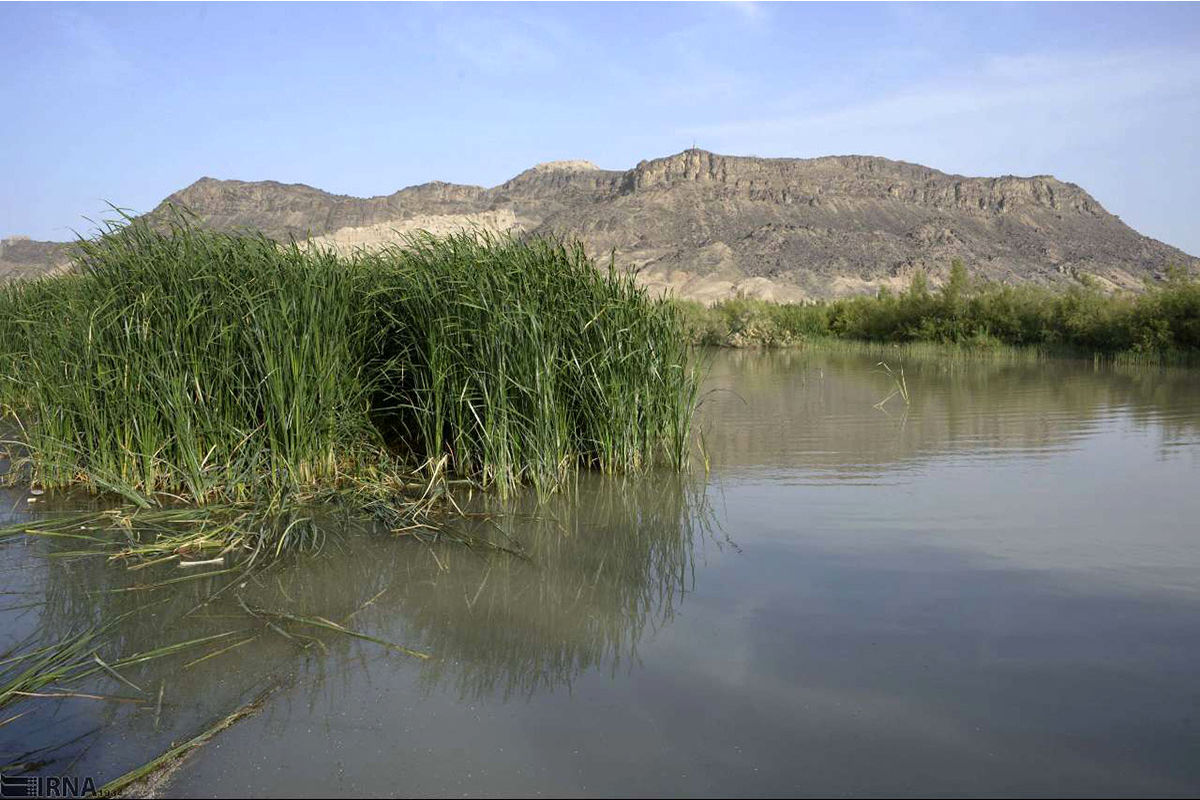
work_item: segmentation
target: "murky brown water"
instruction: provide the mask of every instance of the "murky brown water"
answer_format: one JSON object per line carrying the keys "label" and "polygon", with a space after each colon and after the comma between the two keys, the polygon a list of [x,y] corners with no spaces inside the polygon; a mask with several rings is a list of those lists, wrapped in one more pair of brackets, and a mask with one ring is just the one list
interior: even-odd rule
{"label": "murky brown water", "polygon": [[[179,583],[121,624],[115,650],[126,654],[206,634],[236,631],[227,641],[255,640],[187,668],[206,649],[127,672],[144,693],[138,702],[30,699],[10,709],[34,711],[0,728],[0,761],[33,764],[33,772],[113,777],[193,734],[272,683],[282,684],[260,715],[237,724],[182,765],[165,789],[171,795],[895,795],[1196,796],[1200,782],[1200,371],[1124,370],[1072,363],[905,363],[913,403],[873,407],[891,387],[867,356],[718,353],[702,412],[713,473],[689,481],[666,476],[627,482],[588,479],[539,510],[531,501],[496,521],[495,538],[523,547],[528,559],[374,536],[332,536],[323,555],[280,565],[205,605],[211,582]],[[52,638],[147,603],[146,593],[115,591],[150,579],[92,558],[60,555],[76,546],[39,539],[5,547],[0,650],[36,631]],[[240,604],[346,621],[357,630],[433,654],[424,661],[331,633],[319,645],[259,632]],[[92,686],[98,693],[136,695],[111,679]],[[4,497],[23,514],[24,495]]]}

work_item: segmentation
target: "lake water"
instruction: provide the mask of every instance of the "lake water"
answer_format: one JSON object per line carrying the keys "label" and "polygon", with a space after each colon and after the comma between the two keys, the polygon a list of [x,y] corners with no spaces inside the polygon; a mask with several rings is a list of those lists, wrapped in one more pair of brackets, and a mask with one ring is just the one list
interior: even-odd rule
{"label": "lake water", "polygon": [[[91,621],[140,607],[119,625],[117,652],[126,654],[217,632],[240,647],[185,667],[215,645],[122,672],[143,694],[110,679],[88,685],[97,693],[142,698],[136,702],[31,697],[0,714],[30,713],[0,727],[0,762],[23,762],[32,773],[114,777],[203,729],[268,686],[279,686],[260,713],[233,726],[184,762],[159,790],[173,796],[475,795],[1197,796],[1200,778],[1200,371],[1125,369],[1074,362],[907,361],[903,366],[911,397],[876,408],[892,383],[867,355],[737,352],[715,354],[701,415],[711,472],[683,479],[661,474],[635,481],[586,479],[540,508],[532,500],[467,524],[525,556],[367,534],[332,535],[321,556],[286,561],[205,603],[221,578],[185,582],[148,595],[118,590],[178,573],[170,568],[132,572],[96,558],[61,555],[71,544],[34,538],[5,546],[0,650],[32,634],[57,639]],[[369,642],[308,628],[321,642],[281,636],[246,614],[246,607],[320,616],[432,655],[424,661]],[[3,507],[25,513],[24,493],[5,494]]]}

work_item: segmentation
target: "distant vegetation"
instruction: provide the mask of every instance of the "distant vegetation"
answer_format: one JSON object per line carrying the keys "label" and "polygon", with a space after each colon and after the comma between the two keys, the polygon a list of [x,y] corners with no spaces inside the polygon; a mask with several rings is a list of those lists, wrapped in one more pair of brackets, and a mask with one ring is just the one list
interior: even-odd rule
{"label": "distant vegetation", "polygon": [[1064,292],[1026,285],[1011,285],[971,280],[963,263],[955,262],[944,286],[931,290],[923,273],[916,272],[907,291],[809,304],[777,304],[738,298],[707,308],[694,303],[682,303],[695,342],[721,346],[763,345],[784,346],[830,338],[879,342],[931,342],[972,347],[1031,346],[1053,351],[1110,356],[1131,353],[1167,359],[1200,355],[1200,283],[1176,270],[1165,281],[1148,287],[1142,294],[1109,294],[1085,282]]}
{"label": "distant vegetation", "polygon": [[342,486],[376,495],[446,476],[505,491],[523,483],[550,489],[578,468],[617,472],[684,463],[698,384],[676,306],[650,299],[627,278],[597,269],[578,246],[541,238],[524,240],[471,234],[417,238],[382,251],[344,256],[306,245],[281,246],[263,236],[202,231],[178,216],[165,231],[137,222],[114,226],[97,239],[82,243],[74,273],[0,288],[0,409],[16,427],[10,443],[16,476],[47,488],[80,485],[121,495],[141,506],[182,501],[206,503],[281,500]]}

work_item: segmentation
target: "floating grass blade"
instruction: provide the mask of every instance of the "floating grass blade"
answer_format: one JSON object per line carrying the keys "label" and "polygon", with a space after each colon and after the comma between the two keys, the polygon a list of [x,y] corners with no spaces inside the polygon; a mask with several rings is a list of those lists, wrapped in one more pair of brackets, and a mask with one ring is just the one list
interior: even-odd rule
{"label": "floating grass blade", "polygon": [[243,605],[247,611],[255,616],[267,617],[307,625],[332,631],[348,636],[372,642],[393,650],[421,659],[431,659],[431,654],[419,651],[379,638],[350,629],[324,618],[295,615],[283,612],[259,608],[250,608]]}
{"label": "floating grass blade", "polygon": [[242,719],[257,712],[277,687],[272,685],[253,699],[196,736],[181,744],[170,749],[146,764],[132,770],[100,787],[97,794],[106,797],[116,796],[136,782],[179,759]]}
{"label": "floating grass blade", "polygon": [[891,379],[893,383],[893,389],[887,396],[875,404],[875,408],[882,410],[887,402],[898,395],[902,398],[906,406],[911,405],[911,400],[902,363],[895,372],[886,362],[880,361],[876,366],[881,368]]}

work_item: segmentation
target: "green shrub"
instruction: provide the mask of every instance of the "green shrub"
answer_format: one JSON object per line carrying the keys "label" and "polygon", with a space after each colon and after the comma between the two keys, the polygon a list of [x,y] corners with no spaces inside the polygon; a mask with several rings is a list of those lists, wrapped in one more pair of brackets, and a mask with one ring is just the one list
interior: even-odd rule
{"label": "green shrub", "polygon": [[1028,285],[1014,286],[972,280],[961,261],[955,260],[947,280],[937,292],[930,291],[924,272],[914,272],[907,290],[896,294],[884,288],[874,297],[860,296],[819,303],[780,305],[742,299],[725,301],[707,309],[693,303],[684,315],[695,342],[713,345],[763,344],[768,346],[792,344],[823,337],[885,342],[924,342],[1047,347],[1089,354],[1136,353],[1161,356],[1200,351],[1200,281],[1192,280],[1178,270],[1170,271],[1168,279],[1136,295],[1128,293],[1107,294],[1086,280],[1064,292]]}

